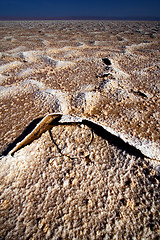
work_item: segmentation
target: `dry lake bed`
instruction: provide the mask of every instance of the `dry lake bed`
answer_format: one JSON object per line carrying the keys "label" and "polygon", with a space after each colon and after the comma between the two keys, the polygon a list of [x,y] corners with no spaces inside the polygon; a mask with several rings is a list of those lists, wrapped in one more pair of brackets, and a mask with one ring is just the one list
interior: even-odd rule
{"label": "dry lake bed", "polygon": [[10,240],[71,239],[135,239],[158,240],[160,235],[159,221],[160,217],[159,189],[160,171],[160,28],[160,22],[111,21],[0,21],[0,154],[0,239]]}

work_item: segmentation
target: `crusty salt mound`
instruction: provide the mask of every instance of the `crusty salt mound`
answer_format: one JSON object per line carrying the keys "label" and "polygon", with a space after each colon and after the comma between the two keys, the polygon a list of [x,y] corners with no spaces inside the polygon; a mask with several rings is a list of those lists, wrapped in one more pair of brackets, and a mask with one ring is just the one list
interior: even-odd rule
{"label": "crusty salt mound", "polygon": [[0,233],[1,238],[10,239],[115,239],[158,239],[159,231],[159,190],[158,171],[154,170],[148,161],[141,157],[132,155],[125,150],[121,150],[113,143],[95,134],[90,145],[91,134],[91,130],[84,125],[77,126],[73,125],[62,125],[53,127],[52,134],[54,142],[52,142],[48,132],[44,133],[40,138],[16,152],[13,157],[9,155],[1,159],[1,222]]}
{"label": "crusty salt mound", "polygon": [[57,239],[137,239],[158,240],[160,235],[159,221],[160,217],[159,191],[160,169],[160,87],[159,80],[160,76],[159,61],[159,22],[59,21],[15,22],[0,22],[0,29],[1,36],[0,43],[0,114],[1,118],[0,131],[0,239],[10,240]]}

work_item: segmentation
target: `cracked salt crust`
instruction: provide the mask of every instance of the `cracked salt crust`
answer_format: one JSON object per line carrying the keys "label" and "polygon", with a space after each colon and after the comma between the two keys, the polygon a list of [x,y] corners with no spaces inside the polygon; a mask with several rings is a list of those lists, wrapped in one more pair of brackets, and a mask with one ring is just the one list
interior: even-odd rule
{"label": "cracked salt crust", "polygon": [[[144,235],[139,229],[144,224],[138,221],[142,218],[149,223],[149,218],[148,214],[144,214],[146,207],[151,209],[154,213],[152,218],[157,229],[158,221],[157,197],[158,190],[156,181],[152,183],[154,179],[154,172],[150,166],[141,159],[137,159],[128,155],[123,151],[123,155],[115,148],[107,143],[107,141],[96,136],[90,148],[90,160],[88,163],[84,157],[72,159],[56,156],[56,149],[48,138],[48,134],[44,133],[43,135],[29,146],[16,153],[14,157],[9,156],[2,158],[0,163],[1,167],[0,175],[3,183],[2,188],[4,190],[1,196],[1,208],[5,214],[8,211],[14,215],[17,220],[16,229],[14,226],[8,230],[7,238],[16,235],[21,236],[21,231],[18,231],[23,221],[25,225],[25,235],[30,234],[36,238],[44,235],[43,228],[47,229],[44,237],[53,235],[57,238],[61,236],[66,237],[67,235],[76,238],[80,236],[78,230],[80,228],[83,236],[98,240],[101,236],[113,233],[119,237],[122,235],[117,228],[117,224],[130,233],[132,232],[136,239],[138,234]],[[61,218],[60,228],[53,232],[53,225],[55,221],[50,220]],[[97,224],[102,223],[102,227],[98,228],[98,234],[93,234],[92,230],[95,225],[95,220]],[[154,233],[146,228],[147,236],[145,231],[145,238],[150,239]],[[72,133],[72,126],[68,128],[69,135],[62,141],[66,142]],[[130,224],[134,217],[135,222],[140,224],[134,224],[131,231]],[[7,223],[6,229],[12,224],[8,218],[5,220]],[[0,228],[2,237],[7,230]],[[55,129],[55,135],[60,134],[59,129]],[[82,217],[86,224],[81,224]],[[59,211],[64,211],[61,217]],[[117,222],[112,222],[115,217]],[[119,210],[123,217],[119,215]],[[69,224],[71,228],[66,228]],[[6,190],[4,186],[8,186]],[[99,213],[101,214],[97,214],[97,208]],[[107,216],[107,223],[105,219]]]}
{"label": "cracked salt crust", "polygon": [[[149,157],[152,161],[152,159],[155,160],[160,161],[160,149],[157,143],[144,140],[138,139],[130,135],[125,134],[120,132],[117,132],[113,129],[109,127],[107,127],[103,124],[100,124],[90,120],[82,118],[70,116],[71,115],[67,115],[59,114],[62,116],[60,120],[60,123],[68,123],[66,124],[73,123],[83,123],[84,120],[90,121],[90,122],[95,124],[95,125],[103,127],[106,131],[118,137],[124,141],[125,143],[129,143],[132,146],[141,151],[144,156]],[[35,129],[40,126],[42,125],[41,122],[45,122],[45,119],[47,119],[47,117],[52,117],[52,116],[56,118],[57,116],[57,114],[50,114],[45,117],[42,120],[35,128]],[[26,137],[22,142],[20,144],[25,146],[28,142],[27,141],[29,140],[26,140],[26,144],[24,140],[29,138],[26,135]],[[47,125],[50,124],[46,122],[46,128],[45,132],[47,129]],[[19,148],[17,144],[16,149]],[[39,133],[41,130],[42,129],[39,129]],[[14,148],[12,152],[16,151],[14,150]],[[66,152],[63,154],[67,154]],[[31,131],[34,132],[35,130]],[[60,134],[63,135],[63,134],[64,133]],[[35,136],[37,135],[35,134],[34,134]],[[59,147],[62,148],[62,147],[63,146]],[[33,137],[33,139],[32,142],[34,139]],[[23,143],[24,141],[24,145]]]}
{"label": "cracked salt crust", "polygon": [[[6,22],[2,21],[0,29],[1,33],[1,70],[6,65],[5,73],[6,77],[0,89],[1,104],[0,111],[2,121],[1,126],[1,149],[14,140],[33,119],[47,115],[50,110],[57,112],[64,103],[63,113],[89,118],[89,119],[106,127],[111,127],[108,130],[134,145],[152,157],[159,156],[159,89],[158,85],[159,73],[158,65],[155,67],[159,59],[159,22],[87,21],[46,21]],[[67,239],[114,239],[157,239],[159,235],[158,170],[158,161],[154,162],[156,168],[152,167],[153,160],[133,157],[95,134],[91,145],[87,149],[89,156],[76,154],[76,158],[72,159],[66,156],[61,156],[58,150],[49,137],[49,133],[45,132],[41,137],[17,152],[13,158],[3,157],[0,162],[1,167],[0,176],[2,193],[0,197],[0,207],[3,213],[0,229],[0,237],[7,239],[46,239],[54,238]],[[101,60],[106,57],[112,60],[113,69],[112,75],[116,84],[110,84],[103,89],[98,89],[103,78],[95,78],[103,72],[105,67]],[[28,51],[40,52],[33,60],[25,61],[18,67],[8,67],[11,62],[19,61],[19,54]],[[56,68],[44,63],[44,55],[60,61],[74,62],[73,66]],[[16,74],[28,68],[38,69],[30,76],[24,76],[22,81]],[[62,139],[61,143],[65,150],[73,148],[66,131],[65,139]],[[62,133],[60,127],[53,129],[55,137]],[[63,120],[81,121],[77,118],[63,116]],[[83,92],[83,102],[73,100]],[[134,94],[133,91],[145,93],[146,97]],[[71,138],[73,128],[67,127],[68,134]],[[78,138],[80,132],[76,130],[73,135]],[[83,46],[77,46],[77,42],[85,42]],[[77,147],[74,151],[82,152],[76,142]],[[85,97],[88,98],[88,105],[85,105]],[[134,118],[134,113],[139,117]]]}

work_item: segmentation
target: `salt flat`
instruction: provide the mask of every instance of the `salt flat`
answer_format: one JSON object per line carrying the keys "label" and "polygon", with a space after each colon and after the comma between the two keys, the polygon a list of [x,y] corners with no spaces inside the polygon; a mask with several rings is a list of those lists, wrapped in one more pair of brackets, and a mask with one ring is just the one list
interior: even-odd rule
{"label": "salt flat", "polygon": [[[48,132],[43,133],[42,136],[18,151],[13,155],[1,156],[1,197],[0,214],[1,218],[0,235],[1,239],[158,239],[159,231],[159,204],[158,199],[160,148],[160,54],[159,48],[160,42],[160,22],[98,21],[23,21],[5,22],[0,22],[0,113],[1,118],[0,131],[0,147],[1,153],[21,135],[24,130],[33,120],[43,117],[52,112],[68,116],[81,117],[98,125],[86,126],[85,124],[75,125],[60,124],[52,128],[51,132],[55,142],[52,141]],[[121,140],[125,141],[128,145],[118,144]],[[134,148],[129,152],[129,146]],[[106,130],[114,135],[109,135]]]}

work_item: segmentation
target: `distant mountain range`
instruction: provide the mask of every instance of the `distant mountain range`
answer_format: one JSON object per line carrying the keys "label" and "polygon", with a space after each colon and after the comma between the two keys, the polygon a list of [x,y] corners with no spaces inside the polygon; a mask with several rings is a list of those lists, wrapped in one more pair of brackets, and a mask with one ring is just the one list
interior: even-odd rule
{"label": "distant mountain range", "polygon": [[17,16],[0,16],[0,20],[3,21],[22,20],[20,21],[27,20],[119,20],[142,21],[160,21],[160,17],[149,17],[151,16],[145,17],[133,17],[135,16],[127,17],[106,17],[98,16],[100,17],[94,16],[80,16],[60,17],[39,17]]}

